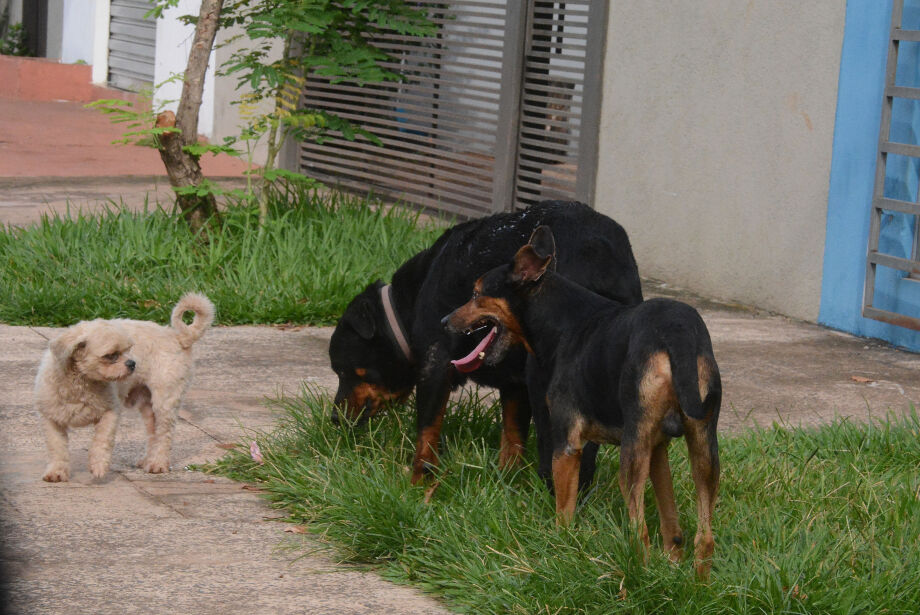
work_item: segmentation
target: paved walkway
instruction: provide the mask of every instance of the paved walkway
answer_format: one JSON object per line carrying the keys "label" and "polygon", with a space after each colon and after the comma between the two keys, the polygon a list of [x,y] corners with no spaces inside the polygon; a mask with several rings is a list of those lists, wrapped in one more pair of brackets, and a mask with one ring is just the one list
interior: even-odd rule
{"label": "paved walkway", "polygon": [[[337,565],[333,555],[286,551],[284,546],[306,542],[308,549],[322,549],[321,543],[309,537],[284,532],[285,526],[271,519],[279,516],[243,485],[182,470],[187,464],[216,459],[225,451],[220,445],[237,440],[241,429],[269,429],[274,419],[262,400],[281,391],[295,393],[304,381],[331,389],[336,382],[326,360],[330,328],[214,327],[195,347],[198,368],[177,424],[172,473],[158,476],[144,474],[133,467],[145,442],[140,418],[130,413],[123,417],[114,452],[113,471],[102,481],[93,480],[85,468],[90,431],[78,430],[70,443],[75,473],[70,483],[53,485],[40,481],[46,456],[37,418],[31,406],[31,386],[38,360],[53,329],[0,326],[0,388],[3,392],[0,416],[0,510],[11,599],[19,611],[34,613],[431,613],[444,612],[437,602],[412,589],[393,585],[372,574]],[[721,425],[726,430],[777,421],[811,425],[841,415],[858,418],[904,411],[920,400],[920,356],[802,322],[713,302],[649,281],[646,294],[677,296],[698,306],[709,326],[726,388]],[[110,145],[78,104],[54,103],[54,114],[39,105],[0,101],[0,223],[29,224],[44,210],[64,206],[72,196],[90,209],[110,198],[144,199],[148,191],[159,194],[167,182],[157,166],[118,166],[138,152]],[[85,144],[67,148],[69,155],[47,151],[63,144]],[[94,132],[94,146],[80,126]]]}

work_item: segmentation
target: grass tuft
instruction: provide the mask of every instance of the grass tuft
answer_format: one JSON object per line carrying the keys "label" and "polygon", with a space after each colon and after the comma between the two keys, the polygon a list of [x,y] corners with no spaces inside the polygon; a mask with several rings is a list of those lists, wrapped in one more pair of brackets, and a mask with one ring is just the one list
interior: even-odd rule
{"label": "grass tuft", "polygon": [[223,215],[223,228],[204,237],[195,237],[181,220],[152,205],[137,213],[113,202],[101,215],[63,214],[43,217],[40,223],[28,227],[0,229],[0,321],[14,325],[65,326],[84,319],[124,317],[165,322],[181,294],[193,289],[204,293],[219,307],[217,318],[220,324],[292,323],[322,325],[334,323],[354,296],[375,278],[387,279],[402,262],[434,241],[444,227],[420,221],[419,214],[402,208],[373,208],[365,199],[334,193],[323,194],[292,189],[273,195],[270,220],[260,229],[257,208],[232,205]]}
{"label": "grass tuft", "polygon": [[[843,419],[819,428],[769,428],[721,438],[723,474],[714,527],[717,543],[711,583],[696,581],[689,552],[679,566],[672,565],[656,550],[645,564],[639,556],[616,483],[617,448],[602,448],[596,486],[579,505],[574,526],[556,528],[553,501],[531,465],[503,473],[497,468],[500,410],[472,396],[450,405],[444,424],[441,469],[428,486],[410,486],[408,464],[414,449],[411,402],[363,428],[337,428],[329,422],[330,399],[306,388],[301,395],[273,400],[282,419],[277,431],[256,435],[266,463],[258,466],[241,447],[204,470],[260,485],[271,503],[330,542],[345,561],[372,565],[390,579],[423,587],[460,611],[480,613],[849,613],[866,612],[915,613],[920,596],[916,573],[920,566],[920,414],[859,424]],[[689,543],[696,528],[694,493],[682,441],[670,447],[680,519]],[[647,493],[648,522],[654,541],[660,545],[654,499]],[[535,459],[532,442],[527,459]]]}

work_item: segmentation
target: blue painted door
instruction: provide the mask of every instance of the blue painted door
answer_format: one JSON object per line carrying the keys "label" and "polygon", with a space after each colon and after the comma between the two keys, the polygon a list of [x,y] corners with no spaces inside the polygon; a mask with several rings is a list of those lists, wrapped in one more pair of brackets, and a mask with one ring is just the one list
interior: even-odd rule
{"label": "blue painted door", "polygon": [[[920,283],[903,264],[917,257],[917,219],[920,170],[920,100],[892,95],[892,89],[886,90],[886,67],[892,35],[892,0],[848,0],[842,53],[830,183],[820,323],[860,335],[878,338],[920,352],[920,332],[893,323],[899,316],[920,320]],[[899,41],[894,87],[920,89],[920,32],[910,40]],[[920,0],[906,0],[899,24],[908,29],[920,31]],[[880,137],[897,145],[880,152]],[[877,319],[879,313],[894,315],[885,322]],[[863,314],[864,303],[871,308],[865,312],[877,318],[866,318]],[[863,293],[869,271],[869,293]]]}

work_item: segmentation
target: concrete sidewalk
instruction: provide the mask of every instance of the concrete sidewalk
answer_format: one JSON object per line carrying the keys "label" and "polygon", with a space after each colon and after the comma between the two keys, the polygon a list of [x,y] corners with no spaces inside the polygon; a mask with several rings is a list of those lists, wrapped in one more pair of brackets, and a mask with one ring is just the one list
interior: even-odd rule
{"label": "concrete sidewalk", "polygon": [[222,445],[238,441],[243,429],[271,429],[273,417],[263,403],[265,396],[298,392],[303,380],[329,388],[335,378],[324,361],[331,329],[280,330],[266,327],[213,328],[195,347],[196,375],[178,416],[170,474],[152,476],[133,467],[143,453],[145,434],[139,414],[125,413],[117,435],[111,473],[97,481],[87,472],[87,453],[92,429],[73,430],[70,445],[73,475],[69,483],[49,484],[40,479],[46,460],[44,441],[31,393],[36,363],[54,329],[0,326],[0,343],[3,349],[0,383],[5,394],[0,421],[0,509],[12,611],[16,613],[172,613],[183,614],[288,613],[439,613],[442,607],[413,589],[385,582],[376,575],[339,565],[318,539],[284,531],[291,526],[272,520],[283,515],[271,509],[247,486],[183,469],[188,465],[216,459],[226,452]]}
{"label": "concrete sidewalk", "polygon": [[[289,545],[320,551],[324,545],[312,538],[284,532],[286,526],[271,519],[280,516],[243,485],[183,470],[188,464],[217,459],[244,429],[270,429],[274,418],[262,403],[265,396],[297,392],[304,381],[329,389],[336,384],[326,358],[330,328],[215,327],[195,346],[197,373],[180,412],[172,458],[173,470],[167,475],[147,475],[132,467],[144,448],[144,435],[140,417],[127,412],[117,435],[112,472],[102,481],[93,480],[85,467],[90,430],[78,430],[70,442],[74,474],[70,483],[51,485],[40,480],[45,461],[44,441],[32,405],[32,383],[39,358],[55,329],[0,326],[0,386],[4,392],[0,420],[0,509],[13,604],[18,613],[78,613],[431,613],[444,612],[443,606],[414,590],[385,582],[375,575],[336,565],[333,555],[284,550]],[[901,413],[920,400],[920,356],[802,322],[711,301],[649,281],[646,294],[675,296],[698,306],[710,328],[725,387],[721,426],[725,433],[758,423],[815,424],[841,415],[861,419],[891,411]],[[79,147],[58,167],[46,166],[38,149],[32,164],[14,168],[12,161],[25,145],[0,142],[0,223],[29,224],[50,201],[65,203],[75,193],[87,204],[117,198],[123,189],[138,198],[165,185],[165,174],[92,175],[90,167],[65,178],[54,173],[79,158],[95,168],[113,168],[124,148],[100,145],[96,155],[82,157]],[[10,109],[0,99],[0,134],[10,134]],[[41,130],[64,132],[75,127],[62,110],[63,126],[42,125]]]}

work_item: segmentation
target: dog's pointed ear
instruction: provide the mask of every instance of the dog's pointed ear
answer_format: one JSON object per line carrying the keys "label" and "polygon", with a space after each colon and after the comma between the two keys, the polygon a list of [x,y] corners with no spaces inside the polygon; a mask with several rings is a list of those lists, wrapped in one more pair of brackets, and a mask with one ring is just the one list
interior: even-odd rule
{"label": "dog's pointed ear", "polygon": [[536,252],[541,258],[548,256],[555,260],[556,247],[554,237],[550,227],[546,225],[541,225],[534,230],[528,242],[529,245],[533,246]]}
{"label": "dog's pointed ear", "polygon": [[517,282],[535,282],[542,278],[547,269],[553,270],[555,266],[555,247],[554,238],[549,227],[544,225],[536,228],[527,244],[519,249],[514,258],[512,279]]}
{"label": "dog's pointed ear", "polygon": [[79,325],[74,325],[66,330],[50,342],[50,348],[55,358],[61,363],[66,365],[75,353],[85,347],[86,343],[86,338],[84,334],[83,327]]}

